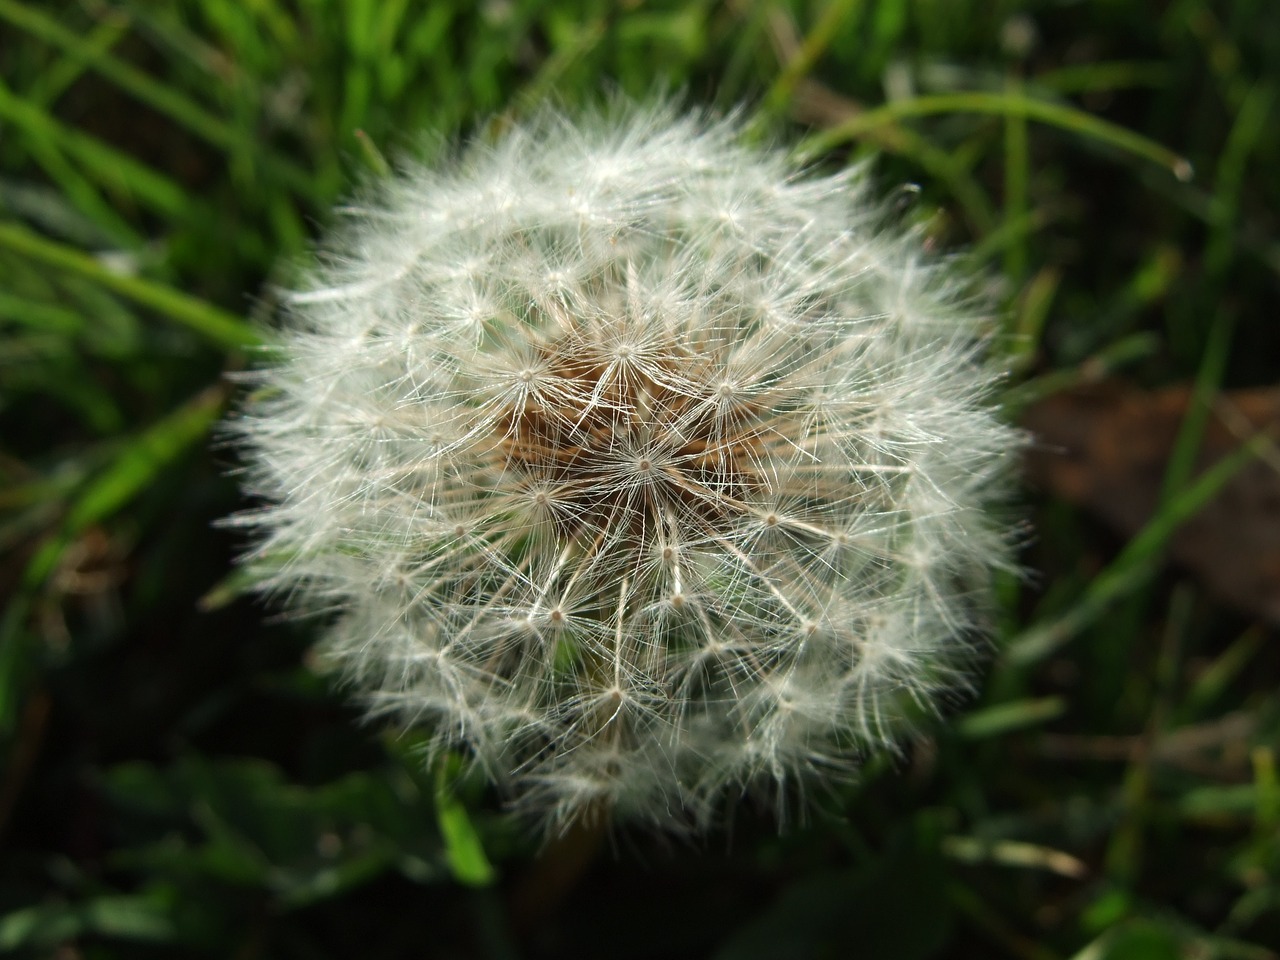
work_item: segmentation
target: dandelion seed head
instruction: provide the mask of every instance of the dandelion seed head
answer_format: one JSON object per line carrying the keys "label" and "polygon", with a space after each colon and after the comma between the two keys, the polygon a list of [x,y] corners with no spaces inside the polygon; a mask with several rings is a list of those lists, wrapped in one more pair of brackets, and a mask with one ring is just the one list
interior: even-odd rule
{"label": "dandelion seed head", "polygon": [[855,772],[860,756],[893,744],[909,703],[929,703],[958,679],[979,629],[991,570],[1008,562],[1007,534],[993,519],[1019,439],[989,408],[996,371],[982,358],[983,324],[963,273],[926,253],[916,237],[887,221],[859,170],[823,177],[798,171],[782,152],[743,145],[737,123],[636,106],[573,120],[549,112],[467,149],[441,170],[409,169],[356,209],[287,305],[279,359],[256,374],[263,388],[234,424],[247,459],[246,488],[265,504],[237,521],[253,531],[266,588],[281,591],[298,611],[327,615],[323,649],[377,713],[430,730],[431,751],[459,750],[485,769],[516,808],[553,829],[600,808],[667,827],[704,827],[739,794]]}

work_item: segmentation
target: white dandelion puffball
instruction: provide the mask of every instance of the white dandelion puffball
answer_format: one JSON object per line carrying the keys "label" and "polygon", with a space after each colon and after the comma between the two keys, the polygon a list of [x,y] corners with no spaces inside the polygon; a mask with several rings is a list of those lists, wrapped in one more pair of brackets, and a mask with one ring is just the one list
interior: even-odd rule
{"label": "white dandelion puffball", "polygon": [[573,121],[550,111],[466,148],[442,169],[412,168],[374,189],[287,301],[277,360],[255,375],[259,390],[235,425],[257,509],[239,519],[257,538],[251,561],[297,611],[326,616],[323,649],[372,709],[428,731],[433,754],[455,749],[481,767],[517,809],[555,830],[594,810],[669,826],[702,826],[747,789],[789,797],[793,786],[855,770],[858,757],[890,744],[904,718],[961,684],[994,567],[1008,561],[1008,536],[987,514],[1002,502],[1019,436],[989,409],[998,374],[983,358],[983,321],[965,294],[972,281],[923,249],[921,236],[888,223],[859,170],[821,178],[804,172],[783,152],[745,145],[739,123],[631,105]]}

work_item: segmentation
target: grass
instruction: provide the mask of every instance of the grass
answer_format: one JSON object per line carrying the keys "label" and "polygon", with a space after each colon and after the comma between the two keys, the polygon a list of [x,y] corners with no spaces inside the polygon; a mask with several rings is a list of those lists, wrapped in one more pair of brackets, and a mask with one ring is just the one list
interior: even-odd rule
{"label": "grass", "polygon": [[[1280,664],[1273,626],[1222,606],[1162,555],[1170,537],[1249,457],[1274,455],[1274,439],[1258,438],[1206,473],[1193,470],[1210,402],[1221,390],[1277,383],[1280,29],[1269,0],[1121,0],[1100,4],[912,0],[908,2],[501,2],[140,0],[0,0],[0,584],[0,950],[31,957],[779,957],[1267,960],[1280,945]],[[639,97],[660,88],[721,108],[750,103],[758,136],[792,141],[822,166],[871,157],[885,189],[912,183],[904,209],[939,246],[966,247],[999,278],[1011,364],[1010,412],[1105,372],[1147,386],[1192,383],[1197,399],[1171,452],[1155,514],[1126,542],[1076,506],[1027,490],[1027,577],[1003,582],[995,648],[977,695],[922,732],[897,761],[881,757],[785,833],[744,803],[730,832],[691,849],[624,834],[602,851],[578,835],[542,850],[516,834],[482,784],[416,764],[413,740],[359,726],[341,693],[307,666],[307,633],[239,594],[232,537],[210,524],[238,507],[231,456],[211,435],[233,394],[224,375],[253,362],[274,289],[350,187],[407,152],[427,155],[496,114],[553,98],[571,107],[614,87]]]}

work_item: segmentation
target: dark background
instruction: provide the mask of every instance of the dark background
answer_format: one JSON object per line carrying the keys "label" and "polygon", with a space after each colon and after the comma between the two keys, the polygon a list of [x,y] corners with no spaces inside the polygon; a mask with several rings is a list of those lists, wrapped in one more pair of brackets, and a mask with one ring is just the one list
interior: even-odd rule
{"label": "dark background", "polygon": [[[1123,958],[1275,958],[1280,940],[1280,776],[1276,769],[1280,512],[1278,275],[1280,18],[1272,0],[626,2],[286,0],[0,0],[0,721],[0,951],[29,957],[440,958],[592,957]],[[941,249],[968,250],[997,283],[1012,376],[1006,408],[1041,436],[1015,516],[1025,518],[1024,577],[1004,579],[992,647],[977,690],[849,785],[812,796],[806,816],[784,825],[744,800],[722,831],[695,842],[629,832],[579,831],[549,845],[523,835],[483,783],[422,767],[413,734],[365,726],[334,684],[308,667],[309,630],[247,595],[232,567],[237,541],[213,522],[243,507],[215,428],[272,312],[272,294],[350,188],[404,154],[427,157],[503,110],[518,114],[551,96],[569,108],[618,90],[639,98],[661,91],[724,110],[742,102],[783,142],[819,137],[822,166],[875,156],[875,176],[902,204]]]}

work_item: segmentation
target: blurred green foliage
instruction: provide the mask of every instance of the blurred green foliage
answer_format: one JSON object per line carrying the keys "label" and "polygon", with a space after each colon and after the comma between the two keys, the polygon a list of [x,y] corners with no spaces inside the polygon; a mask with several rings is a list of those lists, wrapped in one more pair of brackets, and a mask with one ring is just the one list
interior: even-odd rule
{"label": "blurred green foliage", "polygon": [[[1165,541],[1227,475],[1191,475],[1208,403],[1220,388],[1274,384],[1280,376],[1276,307],[1280,258],[1280,19],[1271,0],[758,0],[432,0],[47,0],[0,0],[0,696],[0,952],[36,957],[640,957],[1079,958],[1275,958],[1280,940],[1280,661],[1275,632],[1221,607],[1160,562]],[[543,848],[518,833],[484,786],[420,767],[411,736],[360,727],[337,691],[306,665],[307,625],[282,624],[237,589],[231,537],[210,524],[241,506],[213,427],[234,393],[225,376],[252,363],[274,293],[347,190],[406,155],[430,156],[505,111],[594,101],[613,90],[640,98],[660,90],[724,110],[745,102],[760,135],[797,143],[824,166],[873,156],[885,188],[904,183],[903,208],[939,246],[968,246],[998,281],[1011,364],[1010,408],[1111,371],[1150,386],[1194,381],[1199,398],[1171,458],[1157,515],[1126,545],[1068,504],[1028,492],[1027,578],[1005,582],[995,651],[980,693],[910,744],[899,762],[881,758],[784,833],[745,803],[727,832],[694,848],[624,833],[601,852],[577,835]]]}

